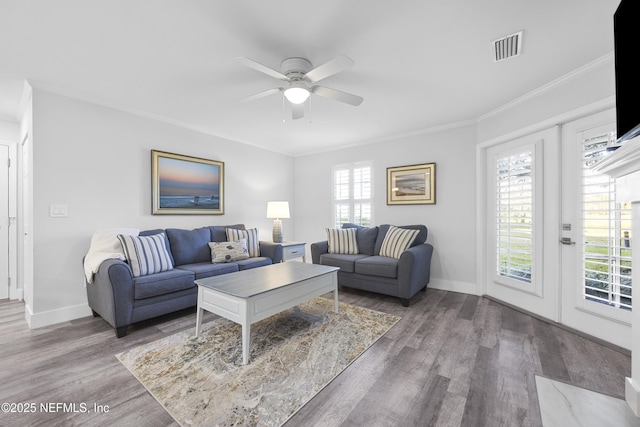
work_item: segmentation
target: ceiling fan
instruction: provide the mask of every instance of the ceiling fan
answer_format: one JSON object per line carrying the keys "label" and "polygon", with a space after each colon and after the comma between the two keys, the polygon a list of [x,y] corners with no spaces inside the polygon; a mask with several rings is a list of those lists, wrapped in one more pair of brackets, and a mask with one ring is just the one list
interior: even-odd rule
{"label": "ceiling fan", "polygon": [[305,106],[311,94],[338,101],[355,106],[360,105],[363,101],[362,97],[334,89],[316,85],[317,82],[340,72],[354,64],[352,60],[345,56],[339,56],[313,69],[311,62],[304,58],[294,57],[286,59],[281,63],[281,72],[245,57],[236,58],[236,60],[244,65],[287,83],[286,87],[277,87],[243,98],[239,102],[246,102],[251,101],[280,92],[284,92],[284,97],[290,102],[292,109],[292,119],[298,119],[304,117]]}

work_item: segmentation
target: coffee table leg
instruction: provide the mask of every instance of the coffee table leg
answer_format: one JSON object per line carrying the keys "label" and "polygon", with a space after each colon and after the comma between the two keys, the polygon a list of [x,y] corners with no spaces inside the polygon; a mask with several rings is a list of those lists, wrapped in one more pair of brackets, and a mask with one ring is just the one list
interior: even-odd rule
{"label": "coffee table leg", "polygon": [[198,306],[197,310],[196,325],[196,330],[195,334],[196,338],[198,337],[201,329],[203,314],[203,309]]}
{"label": "coffee table leg", "polygon": [[337,285],[333,292],[334,296],[334,309],[335,313],[337,313],[339,312],[338,305],[338,292]]}
{"label": "coffee table leg", "polygon": [[251,336],[250,335],[250,324],[242,324],[242,347],[243,363],[244,365],[248,364],[249,357],[250,341]]}

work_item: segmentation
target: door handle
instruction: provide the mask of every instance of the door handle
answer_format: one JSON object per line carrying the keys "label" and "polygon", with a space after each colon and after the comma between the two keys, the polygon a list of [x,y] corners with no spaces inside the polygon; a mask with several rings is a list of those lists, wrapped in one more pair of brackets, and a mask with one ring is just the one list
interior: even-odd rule
{"label": "door handle", "polygon": [[572,241],[570,237],[564,237],[559,241],[564,245],[574,245],[577,243],[573,241]]}

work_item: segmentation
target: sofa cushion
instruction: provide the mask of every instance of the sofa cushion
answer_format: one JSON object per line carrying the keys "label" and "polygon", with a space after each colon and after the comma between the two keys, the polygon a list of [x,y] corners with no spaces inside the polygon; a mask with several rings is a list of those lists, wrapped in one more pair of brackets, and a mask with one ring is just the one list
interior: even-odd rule
{"label": "sofa cushion", "polygon": [[240,270],[245,270],[258,267],[269,265],[273,263],[271,258],[267,257],[252,257],[245,260],[239,261],[238,260],[237,264]]}
{"label": "sofa cushion", "polygon": [[365,258],[360,259],[355,261],[355,273],[392,278],[397,278],[398,263],[398,259],[384,256],[370,256]]}
{"label": "sofa cushion", "polygon": [[190,272],[194,275],[196,280],[208,277],[240,271],[237,263],[224,263],[214,264],[210,262],[187,264],[175,268],[178,269]]}
{"label": "sofa cushion", "polygon": [[355,272],[355,262],[360,259],[368,257],[367,255],[355,254],[356,255],[340,254],[322,254],[320,257],[320,264],[330,266],[339,267],[341,271],[351,273]]}
{"label": "sofa cushion", "polygon": [[192,230],[178,229],[172,228],[166,229],[166,233],[169,240],[171,252],[172,252],[175,266],[203,262],[211,262],[211,253],[208,244],[211,238],[211,233],[208,226]]}
{"label": "sofa cushion", "polygon": [[246,230],[242,230],[231,228],[227,228],[226,232],[228,241],[235,241],[243,239],[246,239],[247,243],[248,252],[250,257],[256,257],[260,256],[259,239],[259,234],[257,228]]}
{"label": "sofa cushion", "polygon": [[[395,226],[402,229],[412,229],[419,230],[419,233],[409,247],[412,247],[421,244],[425,243],[427,236],[427,230],[426,226],[422,225],[409,225],[405,226]],[[380,255],[380,250],[385,237],[389,229],[392,225],[388,224],[384,224],[379,226],[379,230],[374,250],[374,255]]]}
{"label": "sofa cushion", "polygon": [[380,255],[383,256],[399,259],[401,255],[412,243],[420,230],[402,229],[391,225],[385,236],[380,251]]}
{"label": "sofa cushion", "polygon": [[326,228],[328,244],[328,253],[333,254],[345,254],[354,255],[359,253],[359,251],[356,236],[356,229],[352,228],[340,229],[334,229]]}
{"label": "sofa cushion", "polygon": [[173,269],[173,270],[137,277],[133,279],[134,289],[134,300],[143,299],[157,296],[191,288],[195,286],[194,281],[194,274],[190,272],[179,269]]}
{"label": "sofa cushion", "polygon": [[374,255],[375,244],[378,233],[378,227],[364,227],[356,224],[350,223],[345,223],[341,226],[344,228],[356,228],[356,239],[359,253],[367,255]]}
{"label": "sofa cushion", "polygon": [[234,229],[245,230],[244,224],[235,224],[237,225],[219,226],[211,226],[209,227],[211,234],[211,241],[216,242],[223,242],[228,241],[227,234],[226,230],[229,228]]}
{"label": "sofa cushion", "polygon": [[234,242],[209,242],[208,244],[211,249],[211,257],[213,263],[223,263],[240,261],[249,258],[249,256],[245,238]]}
{"label": "sofa cushion", "polygon": [[172,261],[167,250],[164,234],[158,234],[147,236],[141,236],[123,235],[121,234],[117,236],[121,243],[126,258],[132,271],[133,277],[137,277],[167,271],[173,269]]}

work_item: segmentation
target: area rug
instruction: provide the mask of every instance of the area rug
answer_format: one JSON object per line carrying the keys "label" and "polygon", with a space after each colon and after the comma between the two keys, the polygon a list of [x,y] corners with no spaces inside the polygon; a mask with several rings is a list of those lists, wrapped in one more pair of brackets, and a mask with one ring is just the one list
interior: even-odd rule
{"label": "area rug", "polygon": [[320,297],[252,325],[251,332],[250,360],[248,365],[242,365],[241,326],[222,318],[204,324],[202,333],[195,339],[195,327],[122,353],[115,355],[180,425],[237,426],[280,426],[285,422],[392,327],[400,318],[395,316],[343,303],[339,303],[339,313],[333,312],[333,300]]}

